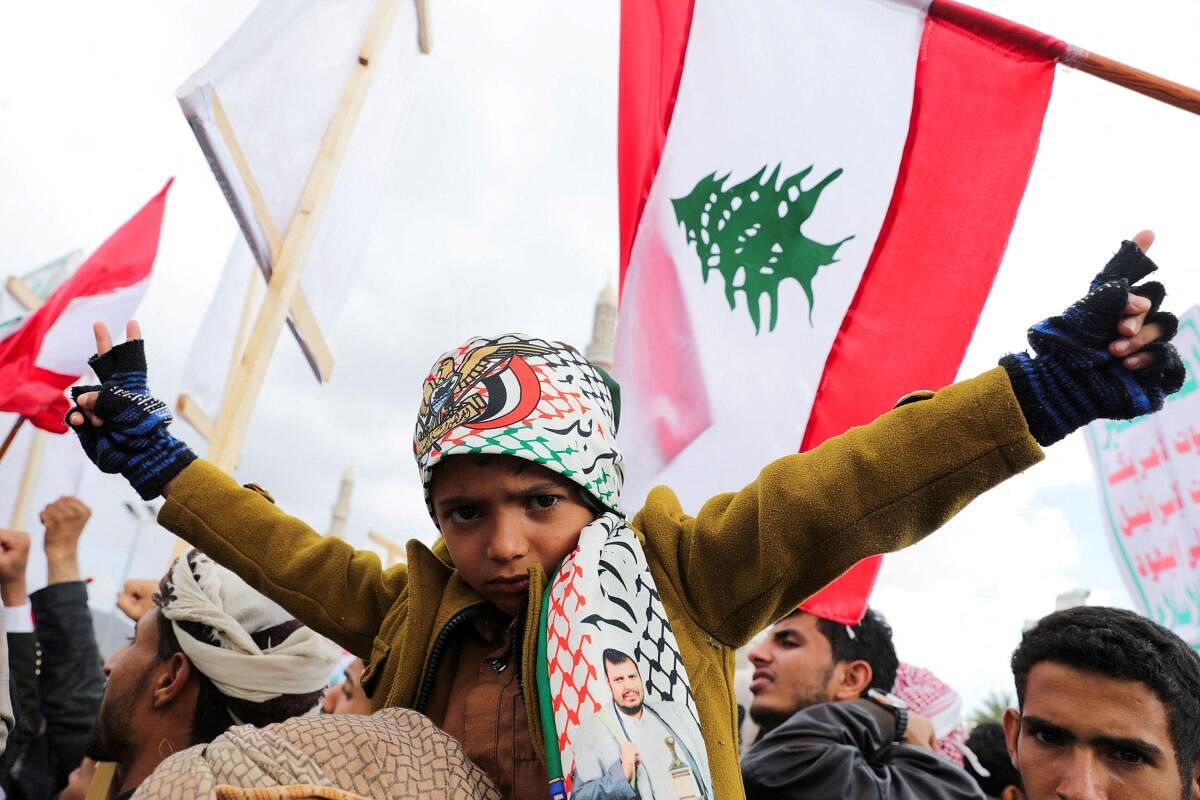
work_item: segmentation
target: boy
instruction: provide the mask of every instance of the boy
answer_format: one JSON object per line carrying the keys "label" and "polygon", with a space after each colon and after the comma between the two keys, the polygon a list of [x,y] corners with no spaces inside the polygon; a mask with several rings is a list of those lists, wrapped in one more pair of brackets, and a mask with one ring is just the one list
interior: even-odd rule
{"label": "boy", "polygon": [[[365,659],[363,682],[375,709],[396,705],[418,709],[453,736],[509,797],[546,797],[546,754],[537,699],[538,627],[546,579],[598,521],[624,527],[619,508],[623,465],[614,440],[620,396],[604,375],[566,346],[519,336],[470,341],[436,361],[425,382],[414,444],[430,512],[442,535],[432,548],[410,541],[405,564],[383,571],[376,556],[324,538],[193,454],[165,431],[170,413],[148,394],[139,330],[131,322],[125,344],[114,349],[100,326],[94,367],[104,386],[74,389],[77,405],[68,416],[90,457],[105,471],[122,473],[144,497],[166,496],[159,522],[225,565],[309,626]],[[674,633],[705,741],[714,798],[741,798],[733,682],[735,649],[864,557],[905,547],[940,526],[974,496],[1042,459],[1041,449],[1093,418],[1135,416],[1157,408],[1184,380],[1179,356],[1164,341],[1174,334],[1174,318],[1157,310],[1164,291],[1156,284],[1128,288],[1156,268],[1136,245],[1127,241],[1079,303],[1030,330],[1037,356],[1007,355],[999,368],[902,407],[804,454],[790,455],[766,466],[754,484],[709,500],[694,518],[685,515],[671,490],[658,486],[630,524]]]}

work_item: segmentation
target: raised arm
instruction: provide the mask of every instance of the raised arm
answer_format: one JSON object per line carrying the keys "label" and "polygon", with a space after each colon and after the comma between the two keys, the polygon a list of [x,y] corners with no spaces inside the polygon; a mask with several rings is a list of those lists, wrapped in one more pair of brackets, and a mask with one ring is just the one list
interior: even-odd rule
{"label": "raised arm", "polygon": [[678,591],[695,619],[723,644],[738,647],[865,557],[904,548],[941,526],[977,495],[1042,459],[1042,451],[1029,433],[1004,371],[996,368],[976,378],[947,387],[929,399],[897,408],[866,426],[854,428],[808,452],[782,457],[764,468],[756,480],[742,490],[712,497],[694,518],[684,515],[672,492],[663,487],[655,489],[633,523],[667,564],[666,573],[682,575]]}
{"label": "raised arm", "polygon": [[81,578],[78,556],[79,541],[91,514],[90,509],[76,497],[62,497],[45,507],[39,517],[45,528],[43,543],[47,564],[48,585],[30,595],[43,657],[39,684],[41,711],[45,721],[46,750],[50,755],[56,787],[65,786],[70,773],[82,760],[91,737],[105,685],[105,680],[85,583]]}
{"label": "raised arm", "polygon": [[383,571],[379,557],[371,551],[359,551],[340,539],[321,536],[301,520],[285,513],[259,492],[239,486],[231,477],[207,461],[197,459],[177,476],[167,491],[167,501],[158,516],[159,523],[247,581],[253,588],[283,606],[305,624],[364,659],[370,655],[371,644],[387,612],[406,584],[407,572],[402,564]]}
{"label": "raised arm", "polygon": [[172,418],[168,408],[150,393],[141,331],[134,321],[126,329],[127,342],[114,347],[103,323],[95,326],[97,353],[89,362],[102,384],[72,388],[76,404],[66,416],[88,456],[102,471],[122,474],[145,500],[162,494],[167,500],[158,517],[161,524],[246,580],[253,588],[285,607],[304,624],[365,658],[386,612],[404,588],[407,573],[401,565],[384,572],[376,554],[355,550],[341,540],[321,536],[300,520],[283,512],[259,492],[241,487],[217,467],[200,459],[166,429]]}
{"label": "raised arm", "polygon": [[784,457],[767,466],[745,490],[712,498],[694,519],[685,516],[669,490],[656,488],[634,523],[668,563],[668,573],[683,576],[677,590],[696,618],[720,641],[736,647],[865,557],[906,547],[939,527],[977,495],[1041,459],[1041,449],[1095,418],[1131,418],[1160,408],[1169,393],[1179,390],[1185,374],[1178,354],[1168,342],[1178,326],[1174,315],[1158,310],[1165,293],[1160,283],[1132,286],[1157,268],[1142,252],[1152,237],[1145,231],[1133,242],[1127,242],[1092,282],[1088,294],[1061,314],[1035,325],[1028,334],[1035,356],[1021,353],[1004,357],[999,368],[887,413],[874,422],[831,439],[810,452]]}

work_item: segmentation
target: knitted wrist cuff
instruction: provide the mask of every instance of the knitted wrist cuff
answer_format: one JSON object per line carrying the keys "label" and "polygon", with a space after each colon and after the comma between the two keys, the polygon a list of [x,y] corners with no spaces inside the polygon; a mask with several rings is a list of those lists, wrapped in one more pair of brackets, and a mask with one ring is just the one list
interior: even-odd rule
{"label": "knitted wrist cuff", "polygon": [[1034,388],[1032,374],[1032,361],[1026,353],[1007,354],[998,362],[1005,370],[1031,433],[1040,446],[1047,447],[1064,438],[1070,431],[1063,430],[1053,422]]}
{"label": "knitted wrist cuff", "polygon": [[164,487],[185,468],[198,458],[196,454],[180,441],[170,438],[173,447],[164,455],[165,459],[150,473],[145,473],[131,469],[125,476],[143,500],[150,500],[161,495]]}

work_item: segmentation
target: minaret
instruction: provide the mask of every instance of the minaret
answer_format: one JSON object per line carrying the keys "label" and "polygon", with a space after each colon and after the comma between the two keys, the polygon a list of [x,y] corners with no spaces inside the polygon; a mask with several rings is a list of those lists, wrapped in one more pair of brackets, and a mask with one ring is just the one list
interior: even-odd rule
{"label": "minaret", "polygon": [[354,483],[354,472],[353,467],[347,467],[342,476],[338,497],[333,509],[331,523],[327,535],[342,538],[350,511],[350,500]]}
{"label": "minaret", "polygon": [[599,294],[595,307],[592,339],[585,352],[585,356],[590,362],[607,370],[611,370],[613,365],[617,319],[617,296],[610,283]]}

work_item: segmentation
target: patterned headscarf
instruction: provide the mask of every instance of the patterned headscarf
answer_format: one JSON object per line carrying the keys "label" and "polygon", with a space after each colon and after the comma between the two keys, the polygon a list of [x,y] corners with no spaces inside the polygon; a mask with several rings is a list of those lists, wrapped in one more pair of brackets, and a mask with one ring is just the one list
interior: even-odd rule
{"label": "patterned headscarf", "polygon": [[437,358],[422,386],[423,395],[414,436],[414,447],[428,506],[433,468],[447,456],[463,454],[500,454],[522,458],[541,465],[575,482],[604,508],[618,510],[624,473],[622,457],[615,443],[620,404],[615,382],[570,346],[517,334],[510,334],[489,338],[474,338]]}
{"label": "patterned headscarf", "polygon": [[962,714],[962,702],[958,693],[929,670],[900,661],[892,693],[907,703],[910,710],[929,719],[935,730],[940,755],[960,766],[963,765],[963,747],[967,736]]}

